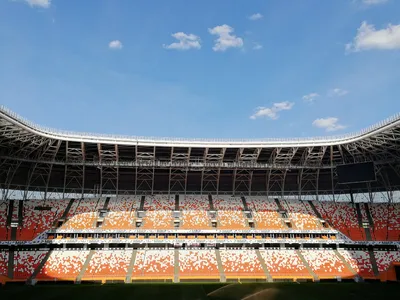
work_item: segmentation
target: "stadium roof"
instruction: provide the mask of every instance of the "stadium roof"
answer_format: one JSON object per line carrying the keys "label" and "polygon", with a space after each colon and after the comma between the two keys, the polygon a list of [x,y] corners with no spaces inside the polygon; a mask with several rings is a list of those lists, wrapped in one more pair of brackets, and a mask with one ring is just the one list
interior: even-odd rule
{"label": "stadium roof", "polygon": [[347,190],[351,187],[338,185],[335,167],[341,164],[371,161],[375,163],[378,182],[359,185],[359,189],[389,190],[400,186],[400,114],[367,129],[357,133],[344,136],[302,139],[219,140],[129,137],[123,137],[65,132],[44,128],[25,120],[2,106],[0,110],[0,187],[6,190],[13,189],[49,191],[87,193],[150,192],[217,192],[250,194],[255,193],[295,193],[324,191],[329,193]]}
{"label": "stadium roof", "polygon": [[[74,132],[58,130],[44,127],[27,120],[3,106],[0,106],[0,118],[10,121],[16,125],[39,135],[50,138],[80,142],[87,142],[135,145],[135,144],[169,146],[197,146],[206,147],[211,146],[224,147],[247,146],[278,147],[293,146],[293,145],[306,147],[311,146],[336,145],[355,142],[372,137],[376,139],[379,134],[388,132],[393,133],[393,129],[400,129],[400,113],[358,132],[335,136],[300,138],[288,138],[284,139],[274,138],[250,139],[209,139],[165,137],[153,137],[131,136],[111,135],[90,133]],[[400,137],[400,132],[399,134],[393,137]]]}

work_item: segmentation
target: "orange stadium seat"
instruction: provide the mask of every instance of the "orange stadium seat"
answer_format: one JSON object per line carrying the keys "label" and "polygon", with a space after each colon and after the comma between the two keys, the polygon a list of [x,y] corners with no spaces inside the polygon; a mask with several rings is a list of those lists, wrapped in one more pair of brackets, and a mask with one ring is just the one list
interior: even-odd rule
{"label": "orange stadium seat", "polygon": [[272,277],[277,279],[280,278],[312,278],[311,274],[308,271],[298,255],[295,250],[260,250],[261,255],[264,260],[268,270]]}
{"label": "orange stadium seat", "polygon": [[1,251],[0,249],[0,275],[7,276],[8,276],[8,261],[9,253],[6,251]]}
{"label": "orange stadium seat", "polygon": [[283,230],[287,230],[288,228],[281,217],[278,212],[278,207],[275,201],[267,198],[257,197],[246,197],[247,202],[249,207],[253,212],[253,218],[255,222],[255,228],[258,229]]}
{"label": "orange stadium seat", "polygon": [[14,279],[19,280],[25,280],[29,278],[42,261],[46,255],[47,251],[15,251],[14,258]]}
{"label": "orange stadium seat", "polygon": [[219,279],[220,275],[218,270],[217,261],[215,250],[179,250],[179,279],[195,278],[199,279],[206,278],[215,278]]}
{"label": "orange stadium seat", "polygon": [[69,250],[59,250],[53,251],[43,267],[36,278],[39,280],[52,281],[72,280],[74,281],[79,274],[82,269],[84,263],[89,253],[89,250]]}
{"label": "orange stadium seat", "polygon": [[100,280],[115,279],[124,280],[127,274],[133,250],[97,250],[92,257],[82,279],[83,280]]}
{"label": "orange stadium seat", "polygon": [[8,201],[0,201],[0,241],[3,240],[8,240],[8,229],[6,226],[7,219],[8,205]]}
{"label": "orange stadium seat", "polygon": [[232,249],[227,250],[220,250],[220,254],[223,267],[226,278],[259,278],[266,279],[265,273],[259,260],[254,250]]}
{"label": "orange stadium seat", "polygon": [[146,279],[168,279],[172,280],[174,275],[174,250],[138,250],[136,256],[135,262],[132,274],[132,278],[133,280],[137,279],[141,280]]}
{"label": "orange stadium seat", "polygon": [[318,277],[322,279],[327,278],[335,278],[339,277],[344,278],[352,278],[355,276],[337,256],[333,250],[329,250],[325,249],[324,250],[318,249],[319,250],[314,250],[300,251],[314,272]]}

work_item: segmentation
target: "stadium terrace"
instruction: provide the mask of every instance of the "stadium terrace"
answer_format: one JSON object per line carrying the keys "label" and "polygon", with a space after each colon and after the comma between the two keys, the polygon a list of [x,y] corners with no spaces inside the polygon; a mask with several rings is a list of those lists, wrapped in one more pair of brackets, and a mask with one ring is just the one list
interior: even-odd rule
{"label": "stadium terrace", "polygon": [[399,281],[400,275],[400,116],[396,116],[361,132],[340,137],[284,140],[201,140],[107,136],[62,132],[44,128],[27,121],[3,107],[0,112],[0,283],[25,282],[32,284],[47,282],[166,282],[205,281],[209,282],[278,281]]}

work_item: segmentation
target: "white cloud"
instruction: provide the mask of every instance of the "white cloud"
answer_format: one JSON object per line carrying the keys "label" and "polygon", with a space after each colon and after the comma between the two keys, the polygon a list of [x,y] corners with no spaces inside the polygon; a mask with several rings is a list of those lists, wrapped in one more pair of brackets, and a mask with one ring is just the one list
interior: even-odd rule
{"label": "white cloud", "polygon": [[239,48],[243,47],[243,39],[233,34],[234,30],[233,28],[225,24],[224,25],[213,27],[215,28],[209,28],[209,33],[213,35],[217,35],[219,37],[215,40],[215,44],[213,48],[214,51],[221,51],[221,52],[225,51],[229,48]]}
{"label": "white cloud", "polygon": [[302,98],[302,99],[307,102],[314,102],[315,99],[320,96],[318,93],[311,93],[307,95],[304,95]]}
{"label": "white cloud", "polygon": [[200,49],[201,47],[201,41],[199,37],[193,34],[186,34],[182,32],[179,32],[172,34],[172,38],[173,37],[178,40],[178,42],[172,43],[169,45],[164,45],[162,46],[166,49],[183,50],[196,49]]}
{"label": "white cloud", "polygon": [[260,50],[264,47],[263,46],[257,43],[254,43],[253,50]]}
{"label": "white cloud", "polygon": [[382,4],[388,1],[389,0],[362,0],[362,3],[366,5],[373,5]]}
{"label": "white cloud", "polygon": [[24,0],[26,3],[33,7],[35,6],[45,8],[49,8],[51,5],[51,1],[53,0]]}
{"label": "white cloud", "polygon": [[294,105],[294,103],[285,101],[285,102],[274,103],[272,107],[269,108],[265,107],[258,107],[255,112],[250,118],[254,120],[255,119],[262,117],[267,117],[273,120],[275,120],[279,117],[278,112],[285,110],[291,110]]}
{"label": "white cloud", "polygon": [[365,50],[377,49],[382,50],[391,50],[400,49],[400,25],[395,25],[389,24],[386,28],[378,30],[375,29],[374,25],[371,25],[364,21],[358,29],[358,32],[352,43],[348,43],[346,46],[346,52],[357,52]]}
{"label": "white cloud", "polygon": [[109,48],[112,49],[122,49],[123,45],[122,45],[121,41],[117,40],[114,40],[109,43]]}
{"label": "white cloud", "polygon": [[324,129],[328,132],[334,132],[332,131],[342,130],[346,128],[346,126],[339,124],[338,123],[339,119],[335,117],[329,117],[327,118],[320,118],[313,121],[312,125],[318,128],[320,128]]}
{"label": "white cloud", "polygon": [[340,97],[344,96],[349,93],[347,90],[342,89],[338,88],[335,88],[328,91],[328,96],[331,97]]}
{"label": "white cloud", "polygon": [[258,20],[263,18],[263,15],[259,13],[256,13],[254,14],[250,16],[249,15],[249,20],[254,21]]}

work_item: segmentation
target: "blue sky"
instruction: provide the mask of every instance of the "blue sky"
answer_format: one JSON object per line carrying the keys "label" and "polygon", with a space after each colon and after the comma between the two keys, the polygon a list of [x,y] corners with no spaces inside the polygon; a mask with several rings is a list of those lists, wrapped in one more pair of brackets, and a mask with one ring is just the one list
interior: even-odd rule
{"label": "blue sky", "polygon": [[212,0],[193,1],[163,0],[0,0],[0,91],[1,103],[24,117],[42,125],[60,129],[90,132],[151,136],[229,138],[292,137],[334,135],[360,130],[400,111],[400,0],[272,0],[268,1]]}

